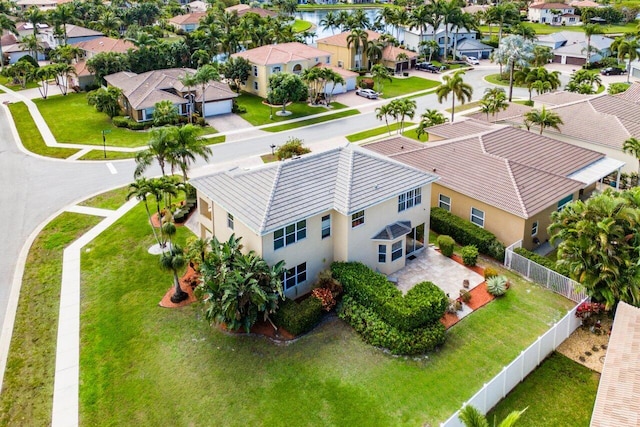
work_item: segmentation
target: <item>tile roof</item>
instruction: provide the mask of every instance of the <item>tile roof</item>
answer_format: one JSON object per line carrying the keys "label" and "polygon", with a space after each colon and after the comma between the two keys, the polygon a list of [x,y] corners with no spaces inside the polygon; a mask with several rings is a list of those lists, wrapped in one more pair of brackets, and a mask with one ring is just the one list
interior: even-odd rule
{"label": "tile roof", "polygon": [[574,9],[574,7],[563,3],[537,3],[529,5],[529,9],[556,9],[560,10],[565,9]]}
{"label": "tile roof", "polygon": [[[442,178],[438,184],[523,218],[528,218],[545,209],[562,198],[584,187],[584,183],[567,178],[568,174],[581,169],[605,157],[603,154],[512,127],[494,127],[483,134],[435,143],[421,144],[399,137],[366,145],[365,147],[417,168],[437,174]],[[456,123],[448,126],[456,127]]]}
{"label": "tile roof", "polygon": [[522,115],[526,113],[532,109],[527,106],[513,102],[508,105],[507,109],[498,112],[494,115],[489,114],[488,118],[486,113],[478,112],[468,114],[467,117],[486,122],[495,122],[507,120],[511,118],[517,117]]}
{"label": "tile roof", "polygon": [[536,96],[532,98],[535,102],[543,104],[547,106],[564,104],[571,103],[579,101],[583,101],[590,98],[594,97],[594,95],[590,95],[580,94],[575,92],[563,91],[559,91],[555,92],[550,92]]}
{"label": "tile roof", "polygon": [[296,159],[273,163],[251,170],[234,169],[190,180],[191,184],[258,234],[263,235],[299,220],[333,209],[343,214],[348,215],[389,199],[409,190],[435,181],[437,177],[353,145],[342,147],[323,152],[306,155]]}
{"label": "tile roof", "polygon": [[618,97],[635,103],[640,103],[640,82],[633,82],[629,88],[625,91],[616,95],[614,95]]}
{"label": "tile roof", "polygon": [[264,18],[269,17],[275,17],[278,15],[276,12],[257,7],[252,7],[248,5],[244,4],[239,4],[225,8],[225,12],[236,12],[240,18],[247,13],[254,13]]}
{"label": "tile roof", "polygon": [[621,301],[617,307],[609,343],[590,424],[591,427],[636,427],[640,425],[640,308],[634,307]]}
{"label": "tile roof", "polygon": [[110,52],[125,53],[130,49],[136,49],[135,45],[129,41],[121,39],[116,39],[108,37],[99,37],[94,39],[74,44],[77,47],[86,52],[95,53]]}
{"label": "tile roof", "polygon": [[382,59],[387,61],[396,62],[399,55],[404,53],[410,59],[414,59],[418,57],[418,53],[390,45],[384,47],[382,54]]}
{"label": "tile roof", "polygon": [[[477,120],[472,118],[462,121],[457,121],[453,123],[447,123],[440,125],[430,127],[428,130],[429,135],[434,135],[444,139],[450,139],[464,137],[486,132],[494,128],[484,120]],[[481,115],[486,117],[485,114],[480,113]]]}
{"label": "tile roof", "polygon": [[194,12],[190,13],[181,15],[177,15],[169,19],[168,21],[173,24],[178,25],[195,24],[199,24],[200,20],[205,16],[206,16],[207,12]]}
{"label": "tile roof", "polygon": [[325,56],[330,56],[330,53],[298,42],[292,42],[288,43],[267,45],[230,55],[233,57],[241,57],[247,59],[250,63],[261,65],[284,64],[294,61],[309,60]]}
{"label": "tile roof", "polygon": [[[347,47],[348,43],[347,39],[351,32],[348,31],[319,39],[315,42],[318,44],[324,44],[343,47]],[[365,30],[368,36],[367,40],[376,40],[380,38],[381,34],[371,30]]]}
{"label": "tile roof", "polygon": [[[183,68],[174,68],[172,69],[158,70],[137,74],[129,72],[121,72],[105,76],[105,80],[111,85],[120,88],[131,106],[137,110],[153,107],[158,101],[169,100],[176,104],[188,103],[186,99],[168,91],[173,90],[186,93],[187,89],[180,81],[187,73],[194,74],[196,70]],[[238,95],[230,90],[227,85],[219,82],[210,82],[206,90],[206,102],[233,98]],[[196,101],[202,101],[200,84],[190,89],[196,93]]]}
{"label": "tile roof", "polygon": [[93,74],[88,70],[86,61],[79,61],[73,65],[75,69],[77,78],[78,77],[87,76],[89,76]]}
{"label": "tile roof", "polygon": [[388,225],[371,239],[376,240],[394,240],[399,237],[408,234],[412,229],[410,221],[400,221]]}
{"label": "tile roof", "polygon": [[359,73],[345,69],[345,68],[334,66],[326,63],[322,63],[317,65],[317,67],[328,68],[334,71],[339,74],[344,78],[349,78],[358,77]]}
{"label": "tile roof", "polygon": [[76,25],[70,24],[65,25],[66,30],[67,38],[83,37],[94,36],[102,36],[104,33],[87,28]]}

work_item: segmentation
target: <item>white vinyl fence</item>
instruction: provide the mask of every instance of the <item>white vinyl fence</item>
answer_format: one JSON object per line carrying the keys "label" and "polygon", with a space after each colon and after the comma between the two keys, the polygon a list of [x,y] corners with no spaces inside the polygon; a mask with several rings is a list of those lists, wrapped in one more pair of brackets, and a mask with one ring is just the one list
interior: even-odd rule
{"label": "white vinyl fence", "polygon": [[522,241],[519,241],[506,248],[504,265],[509,269],[517,272],[528,279],[564,296],[569,299],[577,303],[588,297],[581,289],[579,284],[573,280],[528,259],[514,252],[514,249],[522,247]]}
{"label": "white vinyl fence", "polygon": [[[576,329],[581,325],[581,320],[575,316],[577,306],[570,311],[558,322],[507,366],[472,397],[462,406],[472,405],[485,414],[504,398],[507,394],[529,374]],[[458,419],[459,410],[440,426],[442,427],[464,427],[463,423]]]}

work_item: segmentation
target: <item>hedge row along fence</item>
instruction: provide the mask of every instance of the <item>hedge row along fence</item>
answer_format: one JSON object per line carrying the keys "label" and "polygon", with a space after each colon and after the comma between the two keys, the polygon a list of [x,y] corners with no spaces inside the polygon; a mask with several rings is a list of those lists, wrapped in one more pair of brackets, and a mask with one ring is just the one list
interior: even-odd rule
{"label": "hedge row along fence", "polygon": [[468,221],[454,215],[444,209],[437,207],[431,207],[430,226],[435,233],[451,236],[457,242],[462,245],[474,245],[480,253],[487,255],[501,262],[504,260],[505,246],[498,240],[494,234]]}
{"label": "hedge row along fence", "polygon": [[524,248],[517,248],[513,250],[517,254],[558,273],[566,277],[570,277],[570,273],[568,268],[564,268],[560,266],[554,261],[550,259],[532,252]]}
{"label": "hedge row along fence", "polygon": [[393,354],[419,354],[427,352],[444,343],[445,337],[445,328],[439,321],[444,314],[449,301],[443,291],[431,282],[422,282],[413,287],[405,296],[383,275],[360,263],[337,263],[333,264],[331,268],[333,277],[342,284],[346,295],[339,311],[339,316],[350,323],[353,328],[362,335],[367,342],[373,345],[388,348]]}

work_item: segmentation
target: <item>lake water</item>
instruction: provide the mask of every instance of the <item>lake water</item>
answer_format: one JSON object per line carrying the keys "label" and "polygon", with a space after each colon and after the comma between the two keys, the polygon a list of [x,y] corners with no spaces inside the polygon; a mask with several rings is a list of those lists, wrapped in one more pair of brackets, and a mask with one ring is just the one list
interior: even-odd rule
{"label": "lake water", "polygon": [[[335,14],[339,14],[340,10],[334,9],[330,10],[300,11],[296,13],[296,18],[313,23],[316,27],[314,31],[316,35],[314,42],[318,39],[324,38],[339,33],[340,29],[333,29],[335,30],[327,29],[325,31],[319,23],[326,16],[329,11],[331,11]],[[374,22],[380,9],[363,9],[364,13],[368,17],[370,22]],[[352,13],[355,11],[353,10],[347,10],[347,12]],[[311,43],[311,40],[306,41]]]}

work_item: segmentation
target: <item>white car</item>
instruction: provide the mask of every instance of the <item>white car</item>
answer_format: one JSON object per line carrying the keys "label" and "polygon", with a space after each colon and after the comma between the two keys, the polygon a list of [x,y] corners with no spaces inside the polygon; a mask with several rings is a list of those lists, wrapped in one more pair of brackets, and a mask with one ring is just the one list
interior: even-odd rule
{"label": "white car", "polygon": [[471,65],[478,65],[480,64],[479,60],[475,57],[471,56],[467,56],[466,58],[466,62]]}
{"label": "white car", "polygon": [[371,89],[357,89],[355,93],[356,93],[356,95],[364,97],[370,99],[377,99],[379,95],[378,93]]}

